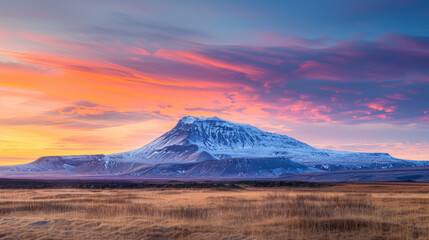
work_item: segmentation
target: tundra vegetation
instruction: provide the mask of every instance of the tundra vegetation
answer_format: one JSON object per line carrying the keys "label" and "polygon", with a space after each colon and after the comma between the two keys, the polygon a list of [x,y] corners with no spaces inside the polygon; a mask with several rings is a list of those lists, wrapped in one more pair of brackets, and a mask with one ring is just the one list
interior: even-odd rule
{"label": "tundra vegetation", "polygon": [[257,187],[240,183],[197,188],[169,188],[164,185],[155,187],[124,189],[113,188],[105,189],[75,188],[0,189],[0,239],[429,239],[429,183],[409,183],[386,183],[344,184],[291,187],[286,185],[282,186]]}

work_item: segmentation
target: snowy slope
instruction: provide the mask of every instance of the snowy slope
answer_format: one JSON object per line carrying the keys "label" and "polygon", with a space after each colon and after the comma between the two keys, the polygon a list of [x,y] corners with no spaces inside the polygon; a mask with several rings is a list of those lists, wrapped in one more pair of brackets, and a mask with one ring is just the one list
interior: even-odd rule
{"label": "snowy slope", "polygon": [[145,166],[143,164],[132,162],[124,162],[106,161],[105,155],[100,154],[98,155],[86,155],[64,156],[52,156],[42,157],[31,163],[12,166],[0,166],[0,175],[12,175],[10,174],[27,175],[33,173],[38,173],[42,174],[47,172],[51,173],[67,175],[74,174],[92,175],[96,174],[107,175],[118,175],[134,171],[138,167]]}
{"label": "snowy slope", "polygon": [[216,117],[209,118],[188,116],[181,119],[173,129],[147,145],[141,148],[131,151],[107,156],[110,160],[149,163],[186,163],[217,159],[242,158],[253,158],[284,157],[313,168],[330,171],[354,169],[365,169],[407,167],[426,165],[428,162],[411,161],[396,159],[386,153],[364,153],[318,149],[287,136],[263,131],[250,125],[230,122]]}
{"label": "snowy slope", "polygon": [[141,148],[131,151],[123,153],[109,155],[110,158],[119,160],[158,163],[161,162],[196,162],[211,159],[223,159],[235,157],[270,157],[275,156],[275,152],[288,150],[301,151],[310,151],[316,149],[306,144],[284,135],[265,132],[247,124],[234,123],[220,119],[216,117],[211,118],[193,117],[188,116],[181,119],[173,129],[147,145]]}

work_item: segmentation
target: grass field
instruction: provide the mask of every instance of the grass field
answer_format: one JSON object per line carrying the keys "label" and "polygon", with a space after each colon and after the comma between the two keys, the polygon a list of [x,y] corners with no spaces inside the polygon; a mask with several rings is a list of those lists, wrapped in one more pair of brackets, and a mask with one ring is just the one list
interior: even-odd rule
{"label": "grass field", "polygon": [[409,183],[391,184],[341,184],[332,186],[313,188],[265,188],[245,187],[234,189],[223,188],[201,189],[161,189],[157,188],[137,189],[0,189],[0,239],[366,239],[429,239],[429,184]]}

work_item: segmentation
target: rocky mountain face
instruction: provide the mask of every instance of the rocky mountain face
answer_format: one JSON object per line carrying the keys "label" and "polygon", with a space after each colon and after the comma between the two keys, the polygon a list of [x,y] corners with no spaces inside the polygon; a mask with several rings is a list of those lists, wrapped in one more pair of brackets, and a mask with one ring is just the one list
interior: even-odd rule
{"label": "rocky mountain face", "polygon": [[304,150],[308,151],[315,150],[315,148],[287,136],[265,132],[247,124],[242,124],[234,123],[220,119],[216,117],[211,118],[193,117],[183,117],[173,129],[147,145],[141,148],[128,152],[109,155],[108,158],[118,161],[133,161],[151,163],[193,162],[198,162],[211,159],[224,159],[236,157],[274,157],[276,151],[281,151],[292,150],[297,151]]}
{"label": "rocky mountain face", "polygon": [[422,166],[429,165],[429,162],[401,160],[393,157],[386,153],[364,153],[328,150],[315,148],[307,144],[287,136],[263,131],[250,125],[230,122],[216,117],[209,118],[188,116],[181,119],[174,128],[147,145],[132,151],[108,155],[58,156],[40,158],[34,162],[22,165],[0,167],[0,175],[21,174],[54,174],[116,175],[140,177],[263,177],[272,177],[288,174],[308,172],[395,168]]}

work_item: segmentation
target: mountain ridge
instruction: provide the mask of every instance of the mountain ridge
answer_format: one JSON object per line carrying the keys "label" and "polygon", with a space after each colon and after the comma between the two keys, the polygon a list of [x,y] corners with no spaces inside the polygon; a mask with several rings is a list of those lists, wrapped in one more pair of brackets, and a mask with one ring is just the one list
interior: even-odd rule
{"label": "mountain ridge", "polygon": [[289,174],[323,171],[341,171],[365,169],[379,169],[426,166],[429,162],[404,160],[395,158],[386,153],[371,153],[353,152],[319,149],[285,135],[267,132],[247,124],[230,122],[216,117],[211,118],[187,116],[179,120],[175,127],[143,147],[130,151],[106,155],[46,156],[28,164],[0,167],[0,175],[17,173],[30,174],[41,174],[48,173],[69,174],[141,176],[146,177],[155,176],[166,177],[170,176],[195,177],[274,177]]}

